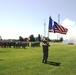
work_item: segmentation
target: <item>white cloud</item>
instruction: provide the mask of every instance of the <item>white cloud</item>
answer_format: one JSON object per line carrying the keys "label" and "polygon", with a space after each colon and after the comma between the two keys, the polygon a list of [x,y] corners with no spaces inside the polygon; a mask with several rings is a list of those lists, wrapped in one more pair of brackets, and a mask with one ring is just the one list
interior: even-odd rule
{"label": "white cloud", "polygon": [[63,38],[66,39],[75,39],[76,41],[76,32],[75,34],[76,30],[76,25],[75,21],[69,20],[70,19],[65,19],[62,23],[63,26],[69,29],[68,30],[68,31],[66,35],[65,34]]}

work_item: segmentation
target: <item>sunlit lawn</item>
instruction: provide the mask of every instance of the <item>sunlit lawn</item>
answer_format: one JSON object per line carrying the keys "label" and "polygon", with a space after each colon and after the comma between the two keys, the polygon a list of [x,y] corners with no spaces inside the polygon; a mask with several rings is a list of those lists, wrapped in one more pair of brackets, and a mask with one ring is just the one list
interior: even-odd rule
{"label": "sunlit lawn", "polygon": [[51,46],[49,48],[49,55],[48,62],[47,64],[43,64],[42,61],[42,47],[26,47],[26,49],[22,49],[21,47],[21,49],[17,48],[19,49],[9,48],[0,48],[0,75],[76,75],[76,45],[70,45],[59,43],[50,43]]}

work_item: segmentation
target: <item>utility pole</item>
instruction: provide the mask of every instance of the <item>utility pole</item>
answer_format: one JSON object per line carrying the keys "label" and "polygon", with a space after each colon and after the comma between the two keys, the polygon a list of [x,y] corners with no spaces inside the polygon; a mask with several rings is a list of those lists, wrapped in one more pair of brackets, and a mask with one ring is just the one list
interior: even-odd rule
{"label": "utility pole", "polygon": [[44,39],[45,41],[46,33],[46,24],[44,19]]}
{"label": "utility pole", "polygon": [[58,14],[58,24],[60,24],[60,14]]}

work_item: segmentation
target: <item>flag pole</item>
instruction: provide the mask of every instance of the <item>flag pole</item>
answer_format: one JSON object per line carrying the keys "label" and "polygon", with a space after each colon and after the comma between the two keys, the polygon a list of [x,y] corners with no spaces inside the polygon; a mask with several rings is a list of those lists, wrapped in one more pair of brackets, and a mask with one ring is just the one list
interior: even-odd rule
{"label": "flag pole", "polygon": [[[58,14],[58,24],[60,24],[60,14]],[[58,41],[58,36],[59,34],[58,32],[57,39]]]}
{"label": "flag pole", "polygon": [[[48,36],[48,42],[49,40],[49,23],[48,26],[48,33],[47,38]],[[51,17],[51,16],[50,15],[50,17]]]}
{"label": "flag pole", "polygon": [[[49,25],[53,25],[51,23],[50,18],[52,17],[50,16],[49,15],[49,19],[48,29],[48,36],[47,34],[48,38],[48,42],[49,40],[49,28],[50,26]],[[52,30],[52,26],[51,26],[51,27]]]}
{"label": "flag pole", "polygon": [[49,40],[49,24],[48,26],[48,42]]}

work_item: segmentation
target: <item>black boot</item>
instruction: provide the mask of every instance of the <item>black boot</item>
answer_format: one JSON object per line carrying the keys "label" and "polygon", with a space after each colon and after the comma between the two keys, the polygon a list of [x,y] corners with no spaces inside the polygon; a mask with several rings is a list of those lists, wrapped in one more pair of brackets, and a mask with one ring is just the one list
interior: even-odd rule
{"label": "black boot", "polygon": [[45,63],[43,58],[42,63]]}
{"label": "black boot", "polygon": [[47,63],[47,60],[45,60],[45,63]]}

